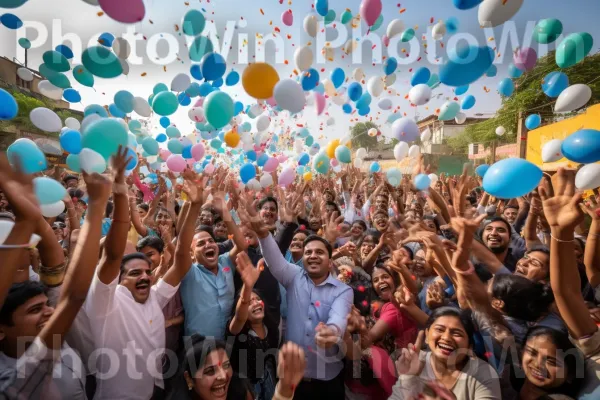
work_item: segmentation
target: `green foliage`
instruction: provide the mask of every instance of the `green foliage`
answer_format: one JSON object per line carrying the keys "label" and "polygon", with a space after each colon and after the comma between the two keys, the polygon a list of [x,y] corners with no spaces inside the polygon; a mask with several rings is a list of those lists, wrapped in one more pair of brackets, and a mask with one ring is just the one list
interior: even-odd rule
{"label": "green foliage", "polygon": [[377,125],[371,122],[367,121],[368,122],[360,122],[352,127],[351,132],[351,138],[352,148],[357,149],[363,147],[367,149],[372,149],[378,147],[377,138],[369,136],[367,132],[369,129],[374,128],[378,129]]}

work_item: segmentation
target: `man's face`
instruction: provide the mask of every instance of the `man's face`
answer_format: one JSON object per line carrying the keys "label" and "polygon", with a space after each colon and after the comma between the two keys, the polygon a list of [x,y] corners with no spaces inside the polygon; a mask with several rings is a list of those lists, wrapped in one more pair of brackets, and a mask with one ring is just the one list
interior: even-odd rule
{"label": "man's face", "polygon": [[160,262],[160,258],[161,254],[154,247],[146,246],[141,249],[140,252],[147,256],[151,261],[152,263],[152,270],[153,270],[159,266]]}
{"label": "man's face", "polygon": [[219,222],[214,225],[213,230],[215,236],[220,239],[227,239],[228,235],[228,232],[227,227],[224,221]]}
{"label": "man's face", "polygon": [[322,224],[320,218],[314,215],[312,215],[309,220],[309,228],[315,232],[316,232],[320,229]]}
{"label": "man's face", "polygon": [[260,210],[259,214],[262,220],[266,225],[271,226],[275,224],[277,220],[277,205],[273,202],[270,201],[263,204]]}
{"label": "man's face", "polygon": [[219,253],[217,244],[209,233],[201,231],[195,235],[192,244],[192,250],[197,263],[198,263],[209,269],[213,269],[217,267]]}
{"label": "man's face", "polygon": [[146,302],[149,296],[153,277],[152,276],[152,268],[145,260],[139,259],[134,259],[127,262],[124,267],[124,271],[121,276],[121,280],[120,284],[128,289],[131,293],[135,301],[142,304]]}
{"label": "man's face", "polygon": [[0,325],[0,340],[5,341],[8,347],[16,346],[19,339],[28,338],[32,339],[40,333],[43,328],[53,314],[55,308],[48,306],[48,298],[44,293],[31,298],[21,305],[16,308],[12,315],[12,326]]}
{"label": "man's face", "polygon": [[364,233],[364,229],[362,225],[359,223],[354,223],[351,228],[351,232],[353,237],[358,238],[360,238],[363,233]]}
{"label": "man's face", "polygon": [[52,229],[56,237],[57,241],[60,241],[64,239],[65,234],[63,225],[53,224]]}
{"label": "man's face", "polygon": [[333,192],[329,191],[326,191],[324,194],[324,198],[326,202],[333,202],[334,200],[334,196]]}
{"label": "man's face", "polygon": [[504,218],[511,224],[515,224],[514,223],[516,220],[518,212],[518,210],[514,208],[506,208],[503,213]]}
{"label": "man's face", "polygon": [[482,237],[484,243],[493,253],[498,254],[504,252],[508,247],[509,243],[510,233],[506,224],[500,221],[495,221],[488,224],[485,228]]}
{"label": "man's face", "polygon": [[387,196],[379,195],[376,197],[375,204],[376,209],[388,209],[388,200]]}
{"label": "man's face", "polygon": [[78,182],[78,180],[76,179],[70,179],[65,182],[66,184],[67,189],[72,188],[77,188]]}
{"label": "man's face", "polygon": [[330,268],[330,259],[328,251],[324,243],[317,240],[313,240],[307,244],[304,248],[303,264],[310,278],[322,278],[329,274]]}
{"label": "man's face", "polygon": [[337,212],[337,208],[333,205],[329,204],[325,206],[326,210],[327,218],[329,219],[334,212]]}
{"label": "man's face", "polygon": [[214,217],[211,211],[209,210],[202,210],[200,216],[200,221],[201,225],[203,225],[212,226],[214,222]]}
{"label": "man's face", "polygon": [[517,262],[515,274],[523,276],[530,280],[535,282],[546,281],[549,279],[549,257],[546,253],[538,251],[531,251]]}
{"label": "man's face", "polygon": [[307,236],[306,234],[302,232],[297,232],[293,237],[290,246],[290,252],[295,253],[299,253],[303,251],[303,243]]}

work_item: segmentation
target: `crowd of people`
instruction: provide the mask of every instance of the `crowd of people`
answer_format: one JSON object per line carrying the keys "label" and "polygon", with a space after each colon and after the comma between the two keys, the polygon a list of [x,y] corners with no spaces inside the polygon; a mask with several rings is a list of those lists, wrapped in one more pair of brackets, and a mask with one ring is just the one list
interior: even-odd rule
{"label": "crowd of people", "polygon": [[[58,168],[47,172],[61,179],[68,191],[63,215],[45,218],[36,199],[32,177],[0,155],[1,220],[13,226],[0,248],[3,277],[0,281],[0,397],[11,399],[304,399],[319,400],[439,399],[480,400],[505,399],[600,399],[600,291],[600,195],[585,198],[575,190],[574,171],[563,169],[543,179],[538,189],[520,199],[496,199],[483,191],[477,177],[443,175],[426,191],[415,190],[408,175],[394,188],[379,174],[368,174],[350,166],[337,173],[280,187],[273,172],[274,185],[256,193],[241,186],[235,171],[221,164],[209,175],[188,170],[178,175],[150,170],[142,158],[132,174],[126,174],[127,150],[118,150],[108,174],[69,175]],[[419,160],[414,175],[426,169]]]}

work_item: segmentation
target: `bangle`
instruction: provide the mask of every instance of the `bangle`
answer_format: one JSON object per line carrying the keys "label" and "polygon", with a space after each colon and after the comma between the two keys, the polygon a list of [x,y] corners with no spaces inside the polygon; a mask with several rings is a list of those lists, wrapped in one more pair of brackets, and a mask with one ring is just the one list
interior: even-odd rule
{"label": "bangle", "polygon": [[6,245],[4,244],[0,245],[0,249],[15,249],[24,248],[28,248],[33,247],[28,243],[26,244],[25,244],[17,245],[19,244],[11,245],[10,244]]}
{"label": "bangle", "polygon": [[576,240],[575,239],[571,240],[562,240],[557,238],[551,234],[550,233],[551,238],[560,243],[572,243]]}
{"label": "bangle", "polygon": [[113,183],[113,185],[112,189],[114,194],[118,194],[127,195],[128,193],[128,187],[126,184],[122,183]]}
{"label": "bangle", "polygon": [[116,219],[112,219],[112,222],[116,222],[129,224],[130,222],[130,220],[124,220]]}

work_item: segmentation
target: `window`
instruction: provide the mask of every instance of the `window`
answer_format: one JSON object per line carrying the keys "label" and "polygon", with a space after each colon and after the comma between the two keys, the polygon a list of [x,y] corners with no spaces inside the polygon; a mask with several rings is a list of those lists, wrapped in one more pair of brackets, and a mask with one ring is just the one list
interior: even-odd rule
{"label": "window", "polygon": [[25,81],[19,77],[17,75],[16,82],[17,86],[30,90],[31,90],[31,86],[32,82],[30,81]]}

